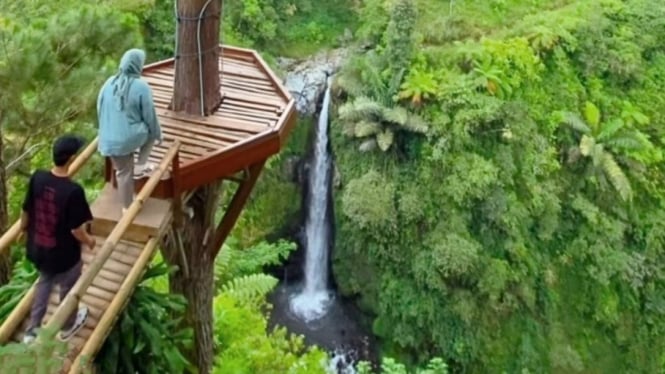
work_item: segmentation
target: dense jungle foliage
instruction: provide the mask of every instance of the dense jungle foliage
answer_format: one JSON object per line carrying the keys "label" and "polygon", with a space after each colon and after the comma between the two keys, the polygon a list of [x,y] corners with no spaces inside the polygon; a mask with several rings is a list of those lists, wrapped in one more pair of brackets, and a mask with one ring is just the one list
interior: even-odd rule
{"label": "dense jungle foliage", "polygon": [[[422,374],[503,372],[602,373],[608,372],[657,373],[665,368],[665,273],[663,269],[665,234],[663,149],[665,122],[665,3],[657,0],[336,0],[246,0],[224,2],[222,41],[256,49],[271,63],[279,56],[300,57],[343,45],[356,52],[335,79],[332,142],[343,185],[335,191],[337,228],[333,264],[339,291],[357,301],[381,346],[383,374],[414,372]],[[50,164],[49,144],[55,134],[68,130],[95,136],[94,104],[100,84],[117,69],[118,58],[127,47],[144,46],[151,62],[173,55],[175,26],[172,0],[43,1],[0,1],[0,124],[3,167],[7,170],[10,219],[16,219],[29,171]],[[280,329],[268,330],[266,296],[278,282],[263,269],[280,263],[295,249],[291,243],[275,240],[298,214],[299,191],[284,171],[288,156],[304,154],[309,122],[303,118],[286,148],[262,176],[251,201],[217,261],[217,295],[215,303],[216,373],[324,373],[325,353]],[[172,373],[192,371],[182,353],[191,343],[191,332],[177,324],[185,300],[167,293],[167,267],[157,258],[95,361],[105,373]],[[15,245],[13,281],[0,289],[0,321],[8,314],[36,276],[20,245]],[[101,159],[97,156],[76,178],[86,185],[88,199],[93,201],[101,186]],[[357,372],[368,374],[373,370],[364,362]],[[21,348],[11,345],[0,348],[0,354]]]}
{"label": "dense jungle foliage", "polygon": [[336,278],[344,293],[355,296],[371,318],[374,333],[382,338],[384,352],[414,363],[435,355],[443,356],[453,372],[645,372],[661,372],[665,361],[664,212],[665,195],[662,156],[664,136],[665,3],[649,0],[517,1],[450,1],[450,7],[442,10],[439,1],[366,1],[360,14],[359,36],[376,45],[372,51],[353,60],[338,79],[338,118],[332,127],[336,160],[345,185],[337,194]]}

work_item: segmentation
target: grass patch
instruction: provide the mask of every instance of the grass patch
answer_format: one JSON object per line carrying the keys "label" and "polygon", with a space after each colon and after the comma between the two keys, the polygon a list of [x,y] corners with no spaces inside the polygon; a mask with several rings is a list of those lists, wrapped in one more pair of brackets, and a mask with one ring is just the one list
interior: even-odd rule
{"label": "grass patch", "polygon": [[417,0],[419,13],[418,30],[423,37],[425,43],[429,45],[441,45],[457,40],[461,40],[469,38],[475,39],[495,33],[500,30],[512,28],[514,24],[531,15],[560,8],[575,2],[574,0],[458,0],[447,1],[427,0]]}
{"label": "grass patch", "polygon": [[311,8],[297,13],[290,19],[281,32],[282,36],[277,38],[272,46],[265,46],[265,48],[276,55],[297,58],[305,57],[321,50],[338,47],[346,29],[353,31],[357,25],[357,18],[351,2],[347,0],[337,1],[327,1],[314,3]]}

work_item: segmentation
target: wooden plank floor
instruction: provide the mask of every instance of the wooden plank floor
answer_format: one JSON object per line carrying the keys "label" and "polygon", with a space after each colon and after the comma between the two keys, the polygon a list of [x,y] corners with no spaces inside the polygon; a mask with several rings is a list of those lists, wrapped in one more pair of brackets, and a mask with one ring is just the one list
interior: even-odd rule
{"label": "wooden plank floor", "polygon": [[163,64],[153,67],[147,67],[142,74],[151,87],[164,137],[164,143],[155,147],[151,155],[151,160],[155,162],[161,158],[176,139],[181,141],[180,162],[182,166],[206,155],[226,148],[260,134],[274,130],[289,101],[281,95],[276,87],[272,77],[262,70],[260,63],[245,53],[231,51],[225,52],[220,59],[220,67],[221,91],[224,97],[221,105],[215,113],[209,117],[189,116],[174,112],[168,109],[173,93],[174,70],[173,63]]}
{"label": "wooden plank floor", "polygon": [[[71,364],[76,358],[114,298],[131,269],[136,265],[149,236],[161,236],[171,220],[172,215],[170,203],[162,200],[154,199],[149,199],[146,203],[128,231],[133,232],[132,239],[146,239],[139,242],[126,240],[120,242],[107,260],[82,299],[82,303],[89,307],[89,316],[84,326],[69,342],[69,351],[60,373],[67,373]],[[107,235],[120,218],[119,208],[116,203],[115,191],[108,184],[93,205],[92,209],[94,218],[92,231],[97,241],[96,248],[92,251],[84,249],[82,254],[84,273],[103,245]],[[56,286],[52,291],[46,316],[43,322],[46,323],[56,310],[59,303],[59,290]],[[13,341],[21,342],[30,317],[26,315],[22,323],[13,336]]]}

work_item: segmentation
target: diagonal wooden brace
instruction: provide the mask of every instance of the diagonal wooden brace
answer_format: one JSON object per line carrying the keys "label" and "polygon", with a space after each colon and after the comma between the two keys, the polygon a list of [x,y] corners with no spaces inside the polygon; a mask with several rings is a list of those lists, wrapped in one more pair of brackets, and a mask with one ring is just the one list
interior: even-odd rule
{"label": "diagonal wooden brace", "polygon": [[250,165],[246,178],[241,182],[215,231],[213,239],[208,244],[208,250],[213,254],[212,258],[216,258],[224,242],[230,233],[243,209],[248,198],[255,185],[258,178],[265,164],[266,160]]}

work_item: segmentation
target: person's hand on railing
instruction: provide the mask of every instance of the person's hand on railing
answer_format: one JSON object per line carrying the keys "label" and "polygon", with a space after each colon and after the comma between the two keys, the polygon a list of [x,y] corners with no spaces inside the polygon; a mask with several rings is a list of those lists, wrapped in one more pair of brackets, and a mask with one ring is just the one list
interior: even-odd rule
{"label": "person's hand on railing", "polygon": [[88,248],[91,252],[94,251],[94,250],[96,246],[96,241],[95,237],[91,236],[89,236],[89,240],[86,244]]}

